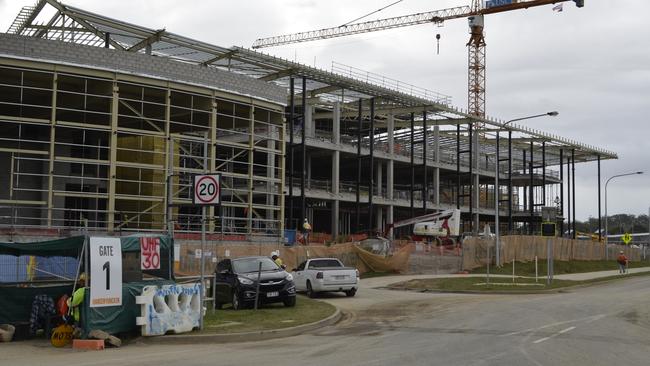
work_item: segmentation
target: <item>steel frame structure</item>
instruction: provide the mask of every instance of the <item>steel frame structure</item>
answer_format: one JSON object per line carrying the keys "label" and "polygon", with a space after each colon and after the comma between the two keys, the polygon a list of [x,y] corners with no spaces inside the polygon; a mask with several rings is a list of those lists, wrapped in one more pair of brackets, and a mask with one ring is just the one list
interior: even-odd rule
{"label": "steel frame structure", "polygon": [[[494,164],[507,161],[508,168],[499,179],[508,185],[508,231],[516,231],[514,222],[532,222],[538,212],[524,199],[524,210],[519,207],[522,195],[537,200],[535,204],[548,204],[546,188],[536,191],[532,185],[550,186],[564,182],[546,167],[562,165],[563,152],[572,151],[572,163],[618,158],[615,153],[555,135],[471,113],[449,105],[449,101],[438,94],[411,93],[392,85],[367,82],[358,77],[315,68],[239,47],[225,48],[198,41],[163,30],[150,29],[120,21],[50,0],[41,0],[33,7],[23,9],[9,31],[16,34],[151,55],[244,75],[284,87],[288,90],[287,108],[279,113],[269,107],[276,135],[266,147],[260,146],[254,132],[247,134],[234,125],[213,137],[231,139],[223,153],[233,159],[243,156],[246,149],[276,155],[273,179],[266,179],[258,189],[255,158],[248,158],[247,174],[232,174],[233,201],[239,195],[246,195],[246,204],[233,202],[223,213],[234,222],[244,216],[247,222],[261,215],[261,211],[284,212],[284,196],[258,204],[254,199],[262,187],[280,187],[288,180],[288,201],[287,226],[295,228],[294,217],[306,218],[313,214],[312,202],[335,202],[344,206],[340,212],[356,212],[356,232],[362,225],[361,206],[368,205],[368,226],[373,226],[373,215],[379,219],[383,210],[395,221],[392,210],[411,209],[437,210],[455,206],[462,207],[464,220],[472,223],[472,232],[477,229],[475,223],[493,214],[487,207],[490,188],[489,178],[494,176]],[[169,165],[177,159],[184,159],[183,172],[199,171],[201,167],[195,160],[201,150],[199,143],[204,136],[183,134],[182,140],[170,142],[159,156],[164,158],[163,164],[132,163],[129,167],[178,173]],[[149,103],[132,97],[122,100],[112,91],[105,97],[115,101],[115,113],[107,113],[112,121],[124,114],[137,120],[152,139],[173,135],[173,130],[165,124],[160,132],[154,128],[160,121],[138,116],[138,104]],[[311,159],[337,152],[342,154],[342,165],[356,155],[356,174],[346,175],[342,166],[340,179],[320,182],[312,177]],[[118,146],[112,143],[96,150],[109,152],[99,163],[108,166],[107,177],[116,172]],[[508,132],[508,158],[499,157],[497,133]],[[389,164],[393,168],[379,179],[375,178],[375,164]],[[210,101],[196,112],[215,119]],[[298,213],[294,202],[296,177],[300,180],[300,203]],[[256,122],[250,107],[247,117],[233,116],[255,122],[246,127],[254,131]],[[411,169],[410,182],[392,171]],[[299,171],[294,163],[297,148],[302,152]],[[172,103],[162,102],[158,105],[172,115]],[[120,130],[105,129],[108,133],[133,134],[133,130]],[[19,201],[13,195],[0,202],[11,205]],[[226,168],[228,158],[214,162],[215,167]],[[284,113],[288,128],[276,127]],[[371,172],[364,187],[360,171]],[[242,190],[234,183],[235,179],[247,180]],[[162,192],[155,197],[164,203],[170,199]],[[180,188],[184,181],[175,177],[171,181]],[[302,81],[298,94],[295,89],[295,79]],[[48,186],[47,196],[56,196],[55,190]],[[354,195],[345,195],[346,188],[354,188]],[[464,195],[469,195],[470,205],[464,204]],[[462,151],[469,154],[469,159],[461,159]],[[301,140],[296,144],[295,133],[300,133]],[[289,168],[284,169],[285,150]],[[476,134],[475,125],[485,126]],[[524,149],[532,153],[528,162]],[[19,123],[27,125],[29,121],[19,118]],[[522,181],[521,176],[527,173],[529,179]],[[461,179],[468,172],[472,179]],[[3,151],[15,148],[2,145]],[[435,198],[430,200],[428,193],[432,191]],[[358,124],[356,130],[345,127]],[[281,228],[284,222],[273,224]],[[299,103],[300,114],[295,113]],[[415,166],[421,167],[416,175]],[[148,150],[140,147],[131,150]]]}

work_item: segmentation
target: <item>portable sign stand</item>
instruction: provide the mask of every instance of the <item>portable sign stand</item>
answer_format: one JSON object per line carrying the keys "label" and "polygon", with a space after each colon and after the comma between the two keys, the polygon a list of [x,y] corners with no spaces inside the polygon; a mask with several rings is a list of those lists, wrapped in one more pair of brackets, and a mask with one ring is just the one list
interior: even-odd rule
{"label": "portable sign stand", "polygon": [[200,318],[200,329],[203,330],[203,314],[204,294],[205,290],[204,286],[205,280],[205,263],[204,263],[206,236],[206,208],[209,206],[219,206],[221,194],[221,174],[204,174],[193,176],[193,186],[192,199],[193,205],[202,207],[201,231],[200,276],[201,289],[200,294],[201,313]]}
{"label": "portable sign stand", "polygon": [[557,207],[542,207],[542,236],[547,237],[547,285],[551,285],[553,278],[553,273],[554,269],[553,262],[553,246],[551,237],[556,237],[556,223]]}

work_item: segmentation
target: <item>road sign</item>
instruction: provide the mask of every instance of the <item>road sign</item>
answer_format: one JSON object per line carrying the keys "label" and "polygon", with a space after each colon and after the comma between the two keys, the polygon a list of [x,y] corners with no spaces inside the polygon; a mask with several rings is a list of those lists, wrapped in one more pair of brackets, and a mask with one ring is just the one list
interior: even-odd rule
{"label": "road sign", "polygon": [[193,204],[198,205],[220,205],[220,199],[221,188],[220,181],[220,174],[212,174],[208,175],[195,175],[193,182]]}
{"label": "road sign", "polygon": [[625,233],[622,237],[622,241],[627,245],[628,244],[632,241],[632,238],[630,234],[629,233]]}
{"label": "road sign", "polygon": [[120,238],[91,237],[89,246],[90,250],[90,265],[91,269],[90,280],[90,307],[122,306],[122,258]]}
{"label": "road sign", "polygon": [[549,207],[545,206],[541,208],[542,217],[542,221],[549,222],[553,222],[556,220],[557,212],[558,211],[556,207]]}
{"label": "road sign", "polygon": [[552,222],[546,222],[542,223],[542,236],[548,237],[552,237],[556,235],[556,224]]}

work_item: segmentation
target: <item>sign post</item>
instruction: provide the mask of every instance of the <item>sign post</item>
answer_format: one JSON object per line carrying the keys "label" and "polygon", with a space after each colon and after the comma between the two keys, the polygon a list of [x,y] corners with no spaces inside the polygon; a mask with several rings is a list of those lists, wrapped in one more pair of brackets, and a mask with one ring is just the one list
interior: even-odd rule
{"label": "sign post", "polygon": [[200,299],[201,314],[200,319],[200,329],[203,329],[203,310],[205,286],[205,266],[204,259],[206,235],[206,210],[207,206],[220,206],[221,186],[220,182],[221,174],[207,174],[207,144],[204,147],[204,170],[206,174],[200,175],[195,175],[193,181],[193,204],[202,206],[201,233],[200,268],[200,282],[201,284]]}
{"label": "sign post", "polygon": [[90,260],[90,307],[97,307],[118,306],[122,306],[122,258],[120,238],[91,237],[89,242]]}
{"label": "sign post", "polygon": [[552,241],[551,237],[556,237],[556,219],[557,211],[556,207],[542,207],[542,236],[547,237],[547,285],[551,285],[553,278],[553,255],[554,257]]}

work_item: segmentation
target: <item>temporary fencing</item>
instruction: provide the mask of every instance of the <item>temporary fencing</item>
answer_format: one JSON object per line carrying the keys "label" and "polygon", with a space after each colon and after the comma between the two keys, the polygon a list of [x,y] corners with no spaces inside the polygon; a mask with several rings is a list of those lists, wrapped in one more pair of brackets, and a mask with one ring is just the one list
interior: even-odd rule
{"label": "temporary fencing", "polygon": [[[552,238],[537,236],[502,236],[500,240],[500,258],[502,263],[509,263],[513,261],[532,261],[535,257],[542,259],[547,259],[547,240],[551,240],[553,248],[553,259],[561,261],[580,260],[603,260],[607,259],[614,260],[622,249],[630,261],[638,261],[642,259],[642,249],[621,245],[607,245],[608,254],[605,250],[605,244],[588,241],[563,238]],[[490,249],[490,255],[493,260],[496,254],[494,237],[489,239],[473,237],[468,237],[463,242],[463,269],[468,270],[485,265],[487,260],[487,250]]]}

